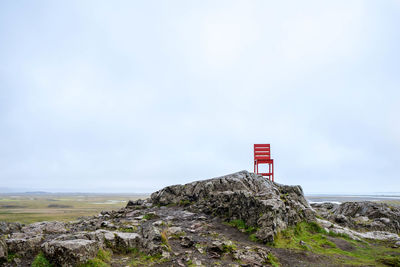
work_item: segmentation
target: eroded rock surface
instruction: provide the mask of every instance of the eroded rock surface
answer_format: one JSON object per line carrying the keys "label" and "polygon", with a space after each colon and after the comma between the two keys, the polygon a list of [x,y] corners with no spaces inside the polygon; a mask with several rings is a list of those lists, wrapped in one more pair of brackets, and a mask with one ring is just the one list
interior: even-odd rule
{"label": "eroded rock surface", "polygon": [[73,240],[62,240],[64,241],[55,240],[47,242],[42,245],[42,249],[47,258],[51,260],[55,264],[58,266],[67,267],[71,267],[79,265],[84,263],[88,260],[95,257],[99,249],[99,245],[96,241],[83,239],[75,239]]}
{"label": "eroded rock surface", "polygon": [[315,203],[311,205],[322,217],[327,219],[342,226],[361,231],[384,231],[399,234],[400,232],[400,208],[395,206],[391,206],[387,204],[368,201],[361,202],[345,202],[339,205],[331,203]]}
{"label": "eroded rock surface", "polygon": [[233,174],[211,179],[193,182],[183,185],[168,186],[152,194],[151,198],[154,204],[166,205],[177,204],[190,204],[190,209],[194,211],[201,211],[207,214],[212,214],[232,220],[239,219],[243,220],[247,225],[252,226],[258,229],[256,233],[258,239],[267,242],[271,242],[277,232],[297,223],[301,221],[309,221],[315,219],[314,214],[305,199],[302,190],[300,186],[289,186],[276,184],[262,177],[246,171],[242,171]]}

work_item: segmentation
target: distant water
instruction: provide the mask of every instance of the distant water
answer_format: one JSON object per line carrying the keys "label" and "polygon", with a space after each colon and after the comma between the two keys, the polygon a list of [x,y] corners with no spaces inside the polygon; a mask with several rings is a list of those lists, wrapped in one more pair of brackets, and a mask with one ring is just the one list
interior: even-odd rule
{"label": "distant water", "polygon": [[399,202],[400,205],[400,193],[387,193],[385,194],[369,194],[363,195],[351,194],[347,195],[343,194],[336,194],[338,195],[332,194],[306,194],[305,196],[309,203],[317,203],[330,202],[339,204],[344,202],[353,201],[351,202],[358,201],[388,201]]}

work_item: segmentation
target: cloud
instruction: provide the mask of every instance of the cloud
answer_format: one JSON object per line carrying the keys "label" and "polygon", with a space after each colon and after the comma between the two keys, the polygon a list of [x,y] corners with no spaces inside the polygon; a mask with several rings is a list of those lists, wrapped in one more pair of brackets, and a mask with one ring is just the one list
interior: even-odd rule
{"label": "cloud", "polygon": [[[152,191],[166,185],[221,175],[243,169],[252,170],[252,144],[257,143],[271,143],[276,165],[277,182],[301,184],[306,192],[387,191],[397,184],[398,147],[398,78],[396,74],[398,62],[397,8],[394,3],[339,2],[331,3],[310,2],[306,3],[228,2],[216,2],[159,4],[122,2],[111,6],[105,2],[77,2],[63,5],[43,2],[42,6],[3,4],[0,31],[0,55],[3,59],[0,70],[0,180],[10,188],[31,188],[35,190],[74,191]],[[16,21],[16,14],[31,14]],[[13,35],[5,25],[14,25]],[[378,176],[383,183],[375,184]],[[382,11],[392,11],[383,17]]]}

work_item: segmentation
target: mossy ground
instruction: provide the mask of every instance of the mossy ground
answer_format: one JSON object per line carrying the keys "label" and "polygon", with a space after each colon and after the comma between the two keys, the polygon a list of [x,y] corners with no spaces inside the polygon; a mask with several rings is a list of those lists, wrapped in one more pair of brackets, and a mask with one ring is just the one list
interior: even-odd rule
{"label": "mossy ground", "polygon": [[[363,266],[367,265],[378,266],[386,265],[395,266],[400,266],[400,258],[398,249],[391,248],[389,243],[385,242],[369,241],[356,241],[344,236],[335,235],[327,232],[316,223],[310,223],[302,222],[277,234],[272,247],[300,250],[305,250],[314,253],[328,256],[336,261],[338,265],[356,265]],[[339,242],[347,244],[348,249],[341,249],[333,241]]]}
{"label": "mossy ground", "polygon": [[276,267],[280,266],[279,260],[278,259],[274,254],[270,253],[268,255],[268,263],[269,263],[274,267]]}
{"label": "mossy ground", "polygon": [[84,264],[79,267],[106,267],[110,266],[111,259],[112,255],[112,252],[108,250],[106,250],[100,249],[97,254],[96,258],[92,259],[88,261]]}
{"label": "mossy ground", "polygon": [[136,249],[132,249],[131,253],[133,257],[133,258],[130,263],[130,266],[150,266],[154,265],[159,264],[165,261],[160,254],[152,255],[148,255],[144,253],[143,253]]}
{"label": "mossy ground", "polygon": [[53,267],[54,265],[50,263],[44,255],[43,253],[39,253],[35,258],[33,262],[32,263],[31,267]]}
{"label": "mossy ground", "polygon": [[258,228],[251,226],[246,225],[246,224],[243,220],[237,219],[236,220],[232,220],[227,223],[226,224],[234,227],[248,234],[249,234],[249,239],[254,242],[259,242],[258,238],[256,237],[255,233],[258,229]]}

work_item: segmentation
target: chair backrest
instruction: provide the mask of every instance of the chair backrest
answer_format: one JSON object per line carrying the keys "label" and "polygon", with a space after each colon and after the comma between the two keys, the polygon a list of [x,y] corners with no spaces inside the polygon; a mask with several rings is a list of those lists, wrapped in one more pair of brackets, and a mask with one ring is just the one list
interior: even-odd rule
{"label": "chair backrest", "polygon": [[271,159],[270,144],[254,144],[254,160],[260,160]]}

